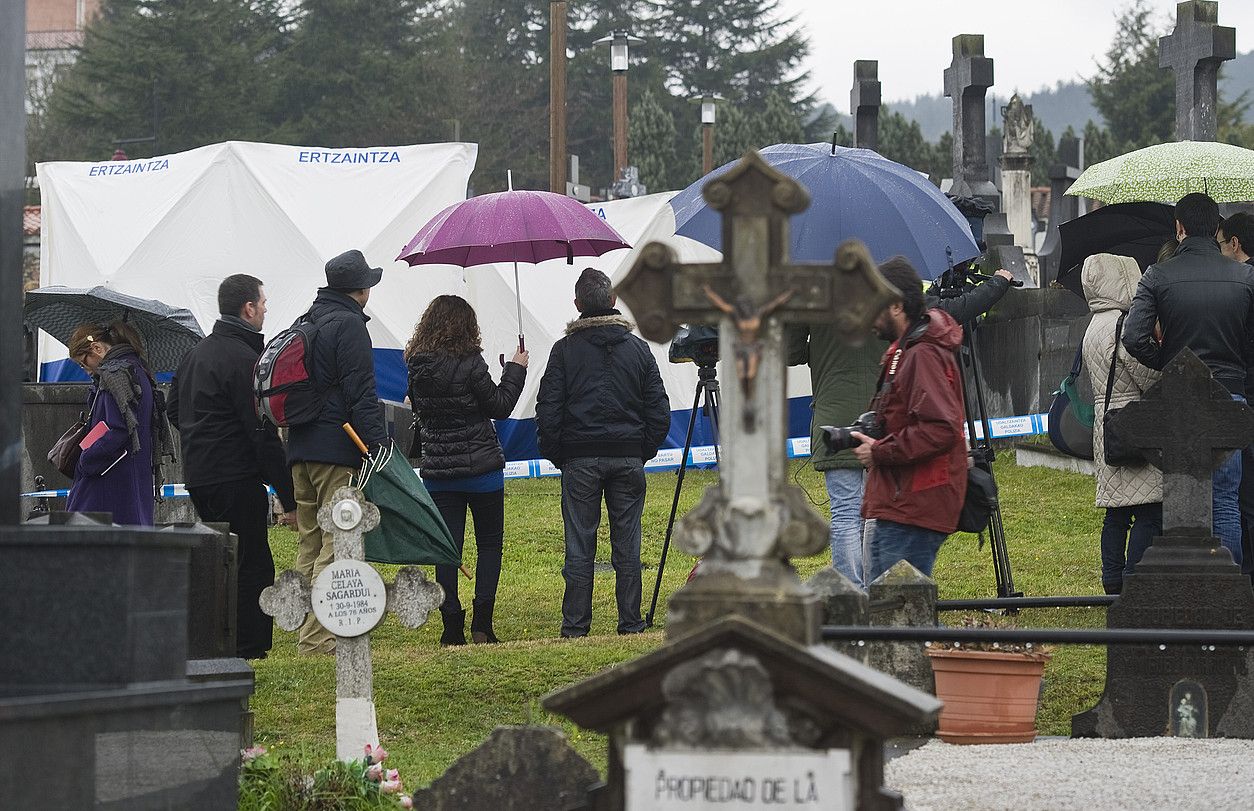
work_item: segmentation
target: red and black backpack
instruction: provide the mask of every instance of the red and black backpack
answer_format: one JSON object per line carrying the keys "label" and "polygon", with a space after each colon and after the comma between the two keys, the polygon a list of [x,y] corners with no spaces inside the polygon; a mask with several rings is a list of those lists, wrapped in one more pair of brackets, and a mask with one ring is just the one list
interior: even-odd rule
{"label": "red and black backpack", "polygon": [[324,403],[324,391],[312,377],[313,348],[317,327],[307,312],[289,328],[281,332],[266,344],[254,368],[254,392],[258,417],[280,427],[293,427],[313,422],[321,413]]}

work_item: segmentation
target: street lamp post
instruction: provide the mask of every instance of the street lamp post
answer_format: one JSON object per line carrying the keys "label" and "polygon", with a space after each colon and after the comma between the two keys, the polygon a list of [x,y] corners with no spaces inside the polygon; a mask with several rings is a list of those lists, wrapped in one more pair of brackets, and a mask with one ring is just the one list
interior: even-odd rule
{"label": "street lamp post", "polygon": [[617,31],[598,40],[593,44],[609,44],[612,76],[613,106],[613,182],[621,177],[623,169],[627,164],[627,72],[629,65],[629,46],[642,44],[646,41],[622,31]]}
{"label": "street lamp post", "polygon": [[713,132],[716,119],[717,104],[725,99],[717,94],[703,94],[703,95],[691,98],[690,101],[700,105],[700,117],[702,128],[703,165],[702,175],[709,174],[713,169]]}

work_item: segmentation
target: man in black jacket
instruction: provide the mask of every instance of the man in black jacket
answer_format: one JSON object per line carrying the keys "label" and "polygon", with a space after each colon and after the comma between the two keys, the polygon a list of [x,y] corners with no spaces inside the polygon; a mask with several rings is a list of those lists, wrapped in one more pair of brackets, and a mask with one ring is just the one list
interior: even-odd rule
{"label": "man in black jacket", "polygon": [[[1181,198],[1175,209],[1177,237],[1181,242],[1174,256],[1145,270],[1123,328],[1122,343],[1129,353],[1148,367],[1159,370],[1187,346],[1209,367],[1215,379],[1236,399],[1245,400],[1246,352],[1254,336],[1254,268],[1224,256],[1216,239],[1221,220],[1217,204],[1206,194],[1194,193]],[[1213,531],[1239,566],[1242,559],[1238,490],[1242,469],[1241,454],[1235,453],[1213,473]],[[1155,323],[1161,324],[1161,338],[1155,337]]]}
{"label": "man in black jacket", "polygon": [[261,333],[267,308],[263,282],[249,275],[239,274],[226,278],[218,288],[219,318],[210,334],[182,359],[170,389],[168,412],[171,423],[180,431],[186,488],[202,521],[227,523],[238,538],[238,598],[236,654],[244,659],[264,658],[272,644],[272,619],[261,611],[258,601],[262,589],[274,583],[274,564],[268,541],[270,501],[265,484],[273,486],[284,511],[279,521],[295,527],[295,504],[292,479],[276,429],[258,419],[253,400],[253,369],[265,343]]}
{"label": "man in black jacket", "polygon": [[643,464],[655,455],[670,427],[670,408],[658,367],[646,342],[630,333],[633,325],[616,308],[609,278],[593,268],[585,269],[575,285],[575,304],[581,316],[566,327],[566,336],[554,344],[539,386],[536,415],[540,453],[562,469],[562,507],[566,550],[561,635],[567,637],[587,636],[590,627],[595,549],[603,494],[610,520],[611,561],[616,574],[617,629],[620,634],[637,633],[645,629],[641,613],[641,523],[646,487]]}
{"label": "man in black jacket", "polygon": [[[1242,450],[1242,475],[1238,498],[1242,527],[1242,569],[1254,580],[1254,447]],[[1227,218],[1221,223],[1217,236],[1221,252],[1229,258],[1254,267],[1254,214],[1243,210]],[[1247,399],[1254,391],[1254,366],[1247,366],[1246,387]],[[1251,347],[1247,357],[1254,361],[1254,347]]]}
{"label": "man in black jacket", "polygon": [[[372,288],[381,280],[382,268],[371,268],[360,251],[350,250],[326,262],[327,286],[320,289],[308,313],[316,327],[312,342],[310,375],[325,397],[321,414],[311,422],[288,428],[288,460],[291,466],[297,505],[297,526],[300,538],[295,568],[313,581],[334,558],[332,533],[321,531],[317,517],[318,509],[361,468],[363,456],[342,426],[347,422],[372,451],[388,440],[382,408],[376,392],[373,351],[364,310]],[[310,614],[300,631],[298,649],[302,653],[333,653],[335,638]]]}

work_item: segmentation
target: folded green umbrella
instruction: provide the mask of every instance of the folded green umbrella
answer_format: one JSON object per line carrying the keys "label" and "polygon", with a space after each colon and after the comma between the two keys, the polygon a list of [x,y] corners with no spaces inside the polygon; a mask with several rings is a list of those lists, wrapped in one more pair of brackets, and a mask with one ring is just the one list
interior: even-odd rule
{"label": "folded green umbrella", "polygon": [[375,454],[366,456],[361,470],[354,478],[353,485],[362,490],[367,500],[380,510],[380,524],[364,536],[364,553],[367,561],[378,563],[444,565],[461,566],[461,556],[439,511],[422,482],[405,457],[396,451],[390,442]]}

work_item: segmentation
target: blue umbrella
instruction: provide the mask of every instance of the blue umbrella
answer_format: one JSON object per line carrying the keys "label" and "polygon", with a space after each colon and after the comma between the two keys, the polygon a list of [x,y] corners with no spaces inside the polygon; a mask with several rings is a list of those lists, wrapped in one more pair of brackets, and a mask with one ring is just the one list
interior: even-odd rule
{"label": "blue umbrella", "polygon": [[[877,262],[898,254],[906,256],[925,280],[935,279],[954,264],[974,258],[981,253],[962,214],[926,177],[906,166],[887,159],[873,151],[822,144],[776,144],[759,151],[765,162],[801,183],[811,196],[811,207],[790,219],[791,259],[806,261],[832,261],[837,245],[854,237],[864,242]],[[717,169],[671,198],[678,234],[721,250],[721,218],[701,197],[704,184],[734,167],[734,161]]]}

